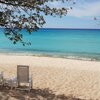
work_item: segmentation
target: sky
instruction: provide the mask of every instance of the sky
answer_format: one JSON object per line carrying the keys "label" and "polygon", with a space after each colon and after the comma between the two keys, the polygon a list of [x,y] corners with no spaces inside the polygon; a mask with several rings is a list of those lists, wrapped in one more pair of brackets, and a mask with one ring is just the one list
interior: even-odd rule
{"label": "sky", "polygon": [[72,11],[71,8],[68,12],[67,16],[61,17],[63,18],[49,16],[45,16],[46,24],[43,26],[46,28],[81,28],[96,29],[100,29],[100,20],[94,20],[94,17],[98,17],[96,18],[100,19],[100,0],[73,0],[76,1],[76,4],[72,5],[71,1],[70,3],[66,3],[62,4],[61,2],[54,2],[49,4],[53,7],[59,7],[57,8],[64,6],[64,7],[68,7],[72,6],[73,7]]}

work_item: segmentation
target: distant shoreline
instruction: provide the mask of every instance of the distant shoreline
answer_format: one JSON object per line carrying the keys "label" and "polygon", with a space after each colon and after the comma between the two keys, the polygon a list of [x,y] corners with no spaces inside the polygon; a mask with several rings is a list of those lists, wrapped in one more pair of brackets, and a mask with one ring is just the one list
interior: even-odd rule
{"label": "distant shoreline", "polygon": [[76,60],[85,61],[89,61],[100,62],[100,60],[98,60],[91,58],[80,57],[70,56],[65,56],[55,55],[41,54],[37,54],[33,53],[35,54],[29,53],[0,53],[0,55],[4,55],[15,56],[28,56],[39,57],[43,57],[56,58],[67,59],[72,60]]}

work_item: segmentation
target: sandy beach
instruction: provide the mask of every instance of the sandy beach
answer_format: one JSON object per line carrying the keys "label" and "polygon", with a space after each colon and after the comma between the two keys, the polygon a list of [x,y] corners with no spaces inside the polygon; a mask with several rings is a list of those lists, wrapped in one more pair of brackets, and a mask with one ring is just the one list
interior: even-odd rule
{"label": "sandy beach", "polygon": [[92,61],[87,61],[75,60],[60,58],[44,57],[28,56],[12,55],[8,55],[0,54],[0,71],[2,71],[4,72],[4,76],[5,78],[9,78],[16,77],[16,66],[21,64],[22,65],[29,65],[30,67],[30,73],[34,74],[33,75],[33,88],[36,89],[43,89],[48,88],[53,91],[56,95],[63,94],[67,96],[72,96],[77,97],[81,99],[85,99],[87,100],[91,99],[96,100],[100,100],[100,62]]}

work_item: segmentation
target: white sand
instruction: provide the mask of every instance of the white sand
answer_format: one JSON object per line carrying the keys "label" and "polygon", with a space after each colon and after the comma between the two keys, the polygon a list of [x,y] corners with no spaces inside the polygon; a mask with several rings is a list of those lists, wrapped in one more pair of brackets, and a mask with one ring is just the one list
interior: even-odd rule
{"label": "white sand", "polygon": [[6,55],[0,54],[0,71],[4,71],[4,77],[9,78],[16,76],[16,66],[20,64],[25,65],[29,65],[30,67],[30,71],[33,75],[33,88],[41,88],[39,89],[49,88],[49,89],[54,91],[54,93],[59,94],[64,94],[67,96],[72,95],[79,98],[86,99],[100,100],[100,62],[92,61],[87,61],[73,60],[60,58],[42,57],[26,56],[22,56]]}

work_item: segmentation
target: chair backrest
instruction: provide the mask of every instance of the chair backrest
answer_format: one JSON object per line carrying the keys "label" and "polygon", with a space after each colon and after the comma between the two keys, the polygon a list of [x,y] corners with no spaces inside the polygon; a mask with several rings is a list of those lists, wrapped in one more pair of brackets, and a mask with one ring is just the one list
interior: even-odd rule
{"label": "chair backrest", "polygon": [[29,81],[29,66],[24,65],[26,66],[22,65],[17,65],[17,77],[18,83],[28,83]]}

